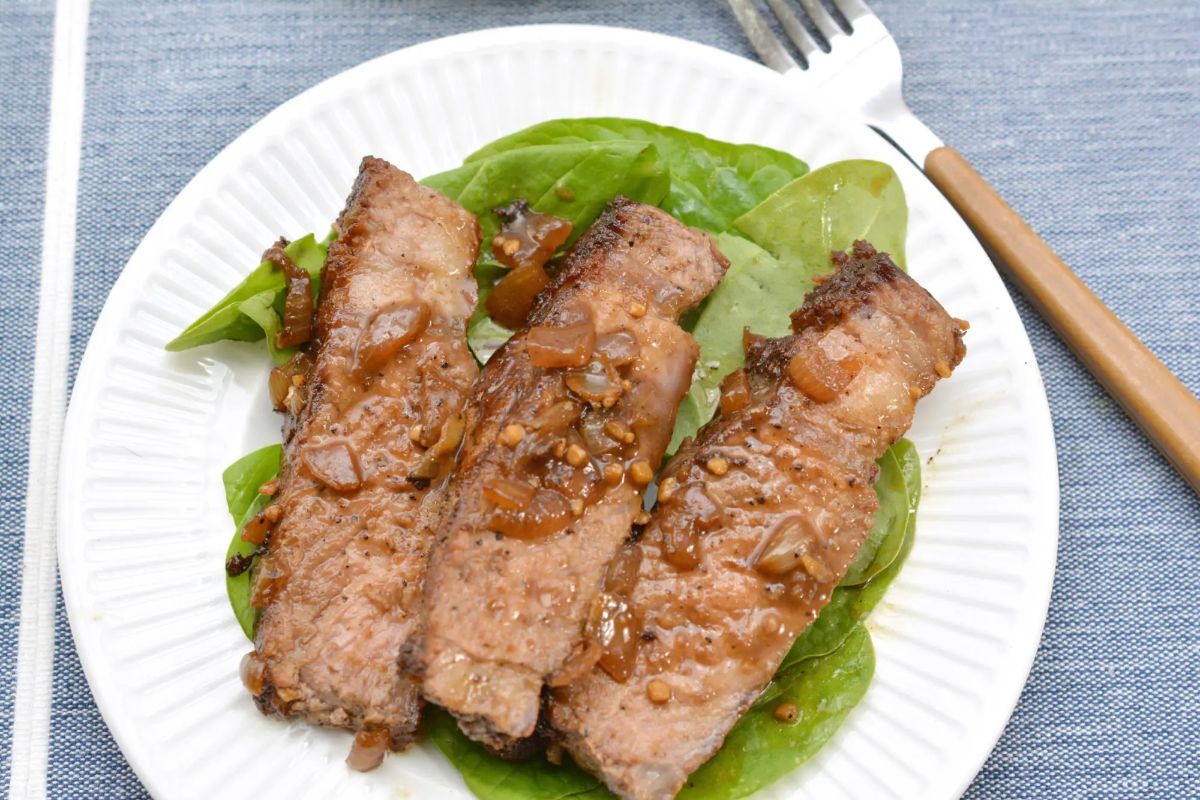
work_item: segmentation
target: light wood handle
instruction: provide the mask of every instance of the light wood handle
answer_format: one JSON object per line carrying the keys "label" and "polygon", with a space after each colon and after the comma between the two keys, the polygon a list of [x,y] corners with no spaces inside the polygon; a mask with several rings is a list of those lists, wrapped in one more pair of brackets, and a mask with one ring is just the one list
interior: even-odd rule
{"label": "light wood handle", "polygon": [[925,172],[1002,263],[999,264],[1056,332],[1196,492],[1200,494],[1200,402],[1070,269],[1004,201],[955,149],[944,147],[933,150],[925,161]]}

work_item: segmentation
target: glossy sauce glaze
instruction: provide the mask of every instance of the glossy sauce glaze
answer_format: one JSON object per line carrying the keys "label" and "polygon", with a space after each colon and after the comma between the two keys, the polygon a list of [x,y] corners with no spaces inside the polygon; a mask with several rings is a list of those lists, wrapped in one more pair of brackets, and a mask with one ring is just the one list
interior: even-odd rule
{"label": "glossy sauce glaze", "polygon": [[813,621],[850,565],[870,526],[878,503],[873,489],[877,458],[909,428],[916,402],[957,365],[964,353],[959,326],[928,293],[862,241],[852,255],[836,254],[837,273],[811,294],[793,317],[794,335],[774,341],[747,337],[747,368],[724,381],[720,415],[684,446],[664,470],[651,523],[621,559],[637,566],[635,578],[623,573],[598,598],[592,639],[602,652],[599,663],[586,677],[554,691],[550,717],[569,751],[620,795],[644,800],[673,798],[689,774],[712,755],[734,723],[767,684],[797,635]]}
{"label": "glossy sauce glaze", "polygon": [[465,437],[427,583],[428,626],[416,664],[423,671],[426,696],[454,712],[469,735],[500,746],[534,731],[542,686],[587,669],[597,653],[583,646],[585,623],[606,569],[641,512],[641,498],[668,443],[676,410],[690,383],[699,348],[675,321],[716,286],[727,265],[707,235],[687,228],[659,210],[619,199],[576,244],[521,330],[488,362],[467,403]]}
{"label": "glossy sauce glaze", "polygon": [[285,460],[272,502],[262,514],[267,550],[255,568],[253,603],[261,609],[253,650],[243,662],[242,678],[264,712],[301,717],[318,724],[347,728],[359,733],[349,764],[357,769],[375,766],[386,747],[399,748],[412,739],[421,709],[418,688],[398,669],[397,656],[415,627],[431,534],[428,529],[436,499],[429,489],[448,471],[462,431],[461,406],[477,370],[465,342],[465,328],[477,296],[471,272],[481,242],[478,225],[472,214],[383,161],[368,157],[338,223],[324,271],[323,292],[309,347],[270,375],[271,402],[285,414]]}
{"label": "glossy sauce glaze", "polygon": [[557,250],[566,243],[572,233],[573,224],[567,220],[533,211],[526,200],[518,199],[506,207],[493,210],[503,220],[501,229],[492,240],[492,252],[497,261],[510,270],[492,289],[486,300],[486,309],[493,319],[506,327],[516,329],[524,325],[537,297],[551,282],[545,266]]}

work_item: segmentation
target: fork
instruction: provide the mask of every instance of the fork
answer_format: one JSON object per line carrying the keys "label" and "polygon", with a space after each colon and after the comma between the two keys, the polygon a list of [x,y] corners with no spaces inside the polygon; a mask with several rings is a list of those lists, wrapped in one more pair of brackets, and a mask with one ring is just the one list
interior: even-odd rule
{"label": "fork", "polygon": [[1200,402],[1071,270],[968,163],[961,154],[944,143],[907,108],[901,89],[902,61],[897,44],[882,23],[862,0],[831,0],[845,22],[840,22],[820,0],[798,0],[798,8],[785,0],[765,0],[780,26],[803,60],[797,61],[751,0],[727,0],[763,63],[790,78],[801,91],[828,98],[840,107],[857,110],[862,119],[913,161],[958,211],[993,255],[1000,270],[1009,277],[1087,368],[1196,492],[1200,494]]}

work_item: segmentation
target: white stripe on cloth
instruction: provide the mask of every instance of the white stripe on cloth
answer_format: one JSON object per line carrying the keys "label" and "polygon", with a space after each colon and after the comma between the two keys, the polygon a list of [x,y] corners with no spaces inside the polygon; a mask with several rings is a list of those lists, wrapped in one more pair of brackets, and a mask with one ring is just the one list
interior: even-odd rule
{"label": "white stripe on cloth", "polygon": [[54,640],[56,568],[55,532],[59,453],[65,409],[72,312],[77,196],[83,117],[89,0],[57,0],[56,5],[47,148],[40,287],[31,406],[29,465],[22,565],[22,586],[15,695],[14,700],[9,798],[38,798],[46,795]]}

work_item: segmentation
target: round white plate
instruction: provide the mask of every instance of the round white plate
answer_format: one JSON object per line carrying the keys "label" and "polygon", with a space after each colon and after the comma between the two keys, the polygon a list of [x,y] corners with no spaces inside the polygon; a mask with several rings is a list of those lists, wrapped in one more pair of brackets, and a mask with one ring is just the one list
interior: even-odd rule
{"label": "round white plate", "polygon": [[908,260],[912,273],[955,315],[971,320],[966,361],[920,408],[911,436],[926,461],[917,542],[909,563],[869,622],[878,654],[877,675],[865,699],[817,758],[763,793],[767,796],[797,798],[953,798],[963,792],[999,736],[1025,681],[1040,636],[1056,561],[1058,507],[1056,460],[1046,399],[1027,337],[1002,283],[966,226],[917,170],[867,128],[824,115],[763,66],[694,43],[630,30],[572,26],[541,26],[479,32],[431,42],[382,57],[334,77],[281,106],[236,140],[196,176],[149,231],[111,292],[85,353],[68,415],[60,481],[59,548],[63,589],[77,648],[100,710],[133,768],[156,798],[468,797],[460,778],[431,745],[420,746],[366,775],[344,768],[349,735],[261,717],[238,680],[238,659],[250,648],[228,608],[221,563],[232,531],[219,476],[224,466],[251,449],[279,439],[279,420],[268,408],[263,347],[229,343],[172,355],[161,346],[242,278],[276,236],[325,231],[342,206],[363,154],[379,155],[420,177],[450,167],[486,141],[544,119],[588,115],[636,117],[793,152],[814,167],[844,158],[876,158],[896,167],[910,203]]}

